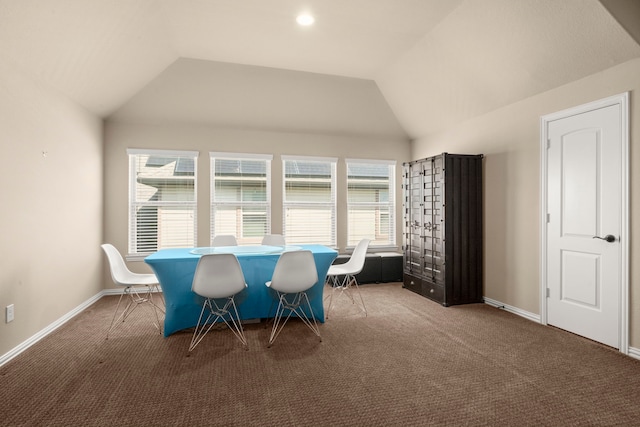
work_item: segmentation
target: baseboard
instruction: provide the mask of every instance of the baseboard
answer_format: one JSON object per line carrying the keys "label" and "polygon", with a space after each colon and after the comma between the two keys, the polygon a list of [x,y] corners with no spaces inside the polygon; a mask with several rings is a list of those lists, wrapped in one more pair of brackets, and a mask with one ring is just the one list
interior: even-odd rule
{"label": "baseboard", "polygon": [[[113,295],[120,295],[124,292],[124,288],[114,288],[103,290],[89,299],[82,303],[71,311],[43,329],[28,339],[0,357],[0,367],[16,356],[51,333],[104,296]],[[161,292],[161,289],[159,285],[159,290],[153,292]]]}
{"label": "baseboard", "polygon": [[485,303],[494,307],[502,309],[506,311],[520,316],[537,323],[541,322],[539,315],[520,309],[516,307],[501,303],[501,302],[494,300],[490,298],[483,297]]}
{"label": "baseboard", "polygon": [[[496,307],[523,317],[538,323],[541,323],[540,316],[508,305],[504,304],[492,299],[484,297],[484,302],[489,305]],[[640,349],[636,348],[630,347],[628,349],[627,355],[633,358],[640,360]]]}
{"label": "baseboard", "polygon": [[0,357],[0,366],[2,366],[25,350],[45,337],[93,304],[103,296],[105,295],[105,291],[101,291],[72,310],[31,337]]}
{"label": "baseboard", "polygon": [[629,347],[628,350],[628,356],[640,360],[640,349],[631,347]]}

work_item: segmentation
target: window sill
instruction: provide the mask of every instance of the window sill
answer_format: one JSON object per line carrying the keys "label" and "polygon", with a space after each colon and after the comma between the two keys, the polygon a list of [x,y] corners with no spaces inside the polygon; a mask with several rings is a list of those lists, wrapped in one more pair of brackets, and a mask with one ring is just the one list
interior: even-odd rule
{"label": "window sill", "polygon": [[[395,252],[400,253],[397,246],[369,246],[367,252],[367,254],[373,254],[381,252]],[[347,246],[345,249],[346,253],[351,253],[355,250],[355,246]]]}
{"label": "window sill", "polygon": [[145,258],[151,254],[127,254],[125,258],[127,262],[139,262],[144,261]]}

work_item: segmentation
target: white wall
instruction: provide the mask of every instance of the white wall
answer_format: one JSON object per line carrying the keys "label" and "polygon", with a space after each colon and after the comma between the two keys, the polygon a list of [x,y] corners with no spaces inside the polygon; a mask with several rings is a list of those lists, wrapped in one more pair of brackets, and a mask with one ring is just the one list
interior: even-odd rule
{"label": "white wall", "polygon": [[[402,195],[400,191],[402,163],[410,159],[410,143],[403,139],[378,139],[361,137],[232,129],[226,129],[212,126],[180,124],[135,124],[107,121],[105,129],[105,241],[111,242],[124,254],[127,249],[128,180],[128,165],[127,148],[170,149],[194,150],[199,152],[197,180],[198,214],[198,246],[209,246],[209,151],[244,153],[272,154],[272,233],[282,233],[282,164],[281,155],[296,155],[330,157],[338,158],[338,191],[337,195],[338,213],[338,247],[343,251],[346,245],[346,173],[345,158],[355,158],[396,160],[397,188],[396,210],[397,214],[396,233],[398,248],[402,245],[401,199]],[[144,262],[132,262],[129,266],[132,270],[143,272],[149,271]],[[106,286],[111,286],[107,279]]]}
{"label": "white wall", "polygon": [[630,102],[631,236],[630,284],[631,290],[630,346],[640,347],[640,327],[636,326],[640,316],[640,284],[638,264],[640,260],[640,226],[632,219],[640,213],[640,197],[636,197],[640,182],[640,151],[636,146],[640,141],[640,110],[636,107],[640,90],[640,59],[636,59],[572,83],[527,99],[458,125],[445,132],[415,140],[412,149],[412,157],[420,158],[446,151],[452,153],[485,154],[484,170],[485,256],[485,296],[535,314],[540,314],[540,230],[539,223],[540,175],[539,170],[540,116],[631,90]]}
{"label": "white wall", "polygon": [[[0,172],[1,199],[0,218],[0,305],[2,316],[0,323],[0,355],[4,354],[54,322],[102,290],[102,254],[99,246],[102,235],[102,125],[100,120],[76,105],[20,73],[5,60],[0,65],[0,143],[3,151]],[[10,304],[15,304],[15,320],[9,324],[4,322],[4,308]]]}

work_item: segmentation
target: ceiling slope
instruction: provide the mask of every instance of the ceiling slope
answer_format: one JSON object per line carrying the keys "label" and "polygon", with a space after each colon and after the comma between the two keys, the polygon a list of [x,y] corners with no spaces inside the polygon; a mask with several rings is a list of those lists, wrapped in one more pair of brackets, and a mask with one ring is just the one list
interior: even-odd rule
{"label": "ceiling slope", "polygon": [[[414,44],[462,0],[374,0],[233,0],[0,0],[0,56],[25,74],[70,98],[98,116],[108,116],[169,65],[181,57],[372,79],[375,73]],[[316,15],[316,24],[311,28],[301,28],[295,24],[295,16],[302,11],[310,11]]]}
{"label": "ceiling slope", "polygon": [[599,0],[603,5],[639,45],[640,43],[640,1],[636,0]]}
{"label": "ceiling slope", "polygon": [[105,0],[0,0],[0,56],[32,79],[45,84],[99,116],[104,118],[178,57],[173,47],[164,23],[161,9],[155,0],[112,1]]}
{"label": "ceiling slope", "polygon": [[376,80],[388,102],[410,137],[417,138],[534,95],[560,86],[640,56],[640,47],[620,26],[597,0],[543,0],[529,1],[497,0],[467,0],[443,20],[418,43],[379,75]]}
{"label": "ceiling slope", "polygon": [[[0,0],[0,56],[5,63],[78,103],[97,116],[119,118],[141,116],[145,98],[162,97],[187,84],[173,81],[173,76],[201,73],[194,69],[188,72],[186,59],[210,61],[218,74],[212,83],[220,95],[233,86],[243,101],[243,108],[235,108],[236,116],[212,104],[212,100],[200,100],[216,110],[215,122],[233,126],[244,121],[246,125],[280,128],[288,115],[290,126],[308,129],[323,127],[329,132],[363,132],[398,135],[394,115],[410,138],[417,138],[468,119],[603,70],[640,56],[637,0],[401,0],[22,0]],[[183,119],[201,120],[200,111],[189,116],[171,107],[148,106],[159,117],[172,114]],[[317,23],[308,29],[295,26],[294,16],[305,9],[315,14]],[[334,108],[341,115],[310,104],[310,98],[298,97],[295,91],[310,92],[326,106],[331,100],[342,103]],[[233,65],[255,66],[235,70],[254,87],[254,95],[244,93],[240,77],[224,71]],[[275,103],[257,99],[258,94],[268,95],[271,87],[260,88],[259,80],[282,90]],[[191,112],[184,87],[185,93],[172,93]],[[319,86],[302,89],[301,82]],[[256,109],[260,104],[268,109],[261,114]],[[346,88],[342,95],[335,93],[337,87]],[[372,108],[358,108],[372,100]],[[347,95],[363,98],[346,101]],[[382,106],[380,92],[389,106]]]}

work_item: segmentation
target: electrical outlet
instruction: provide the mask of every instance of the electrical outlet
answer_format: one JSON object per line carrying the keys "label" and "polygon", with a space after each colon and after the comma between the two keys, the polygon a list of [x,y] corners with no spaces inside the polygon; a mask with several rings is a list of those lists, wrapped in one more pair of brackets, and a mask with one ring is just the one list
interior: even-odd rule
{"label": "electrical outlet", "polygon": [[14,319],[14,304],[9,304],[11,305],[6,306],[6,323],[12,322]]}

